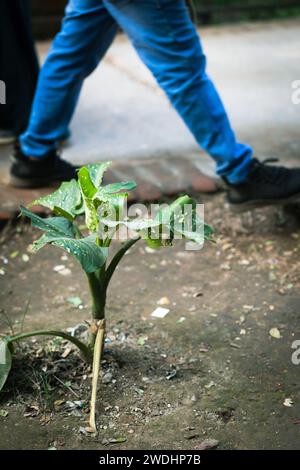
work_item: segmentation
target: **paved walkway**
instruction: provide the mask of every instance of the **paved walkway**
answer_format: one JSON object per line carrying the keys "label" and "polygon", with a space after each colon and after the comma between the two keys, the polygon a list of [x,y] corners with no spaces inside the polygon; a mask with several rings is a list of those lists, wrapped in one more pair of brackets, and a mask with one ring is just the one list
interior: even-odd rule
{"label": "paved walkway", "polygon": [[[202,177],[201,172],[212,175],[214,167],[213,162],[197,148],[194,140],[136,55],[133,49],[124,36],[119,36],[101,65],[86,81],[77,111],[72,123],[72,138],[65,152],[65,157],[71,161],[82,164],[87,162],[111,159],[115,162],[115,172],[109,179],[135,177],[142,186],[138,198],[155,199],[163,192],[172,193],[182,190],[187,190],[193,185],[198,189],[215,190],[215,183]],[[287,164],[295,164],[300,157],[300,142],[299,129],[300,107],[292,103],[292,82],[300,78],[299,58],[300,52],[300,19],[284,21],[204,28],[201,32],[202,40],[208,59],[208,72],[213,77],[226,105],[234,127],[240,139],[251,144],[260,157],[275,157],[284,159]],[[3,216],[16,211],[19,200],[31,199],[31,193],[9,191],[5,185],[8,149],[1,149],[1,167],[2,183],[0,187],[0,211]],[[38,47],[43,58],[49,45],[42,42]]]}
{"label": "paved walkway", "polygon": [[[240,139],[249,142],[259,154],[293,159],[299,157],[300,139],[299,130],[300,106],[293,105],[291,99],[291,83],[300,77],[300,19],[280,22],[206,28],[201,34],[208,61],[208,72],[213,78],[225,102],[234,127]],[[139,60],[132,48],[123,36],[113,46],[104,63],[86,82],[78,111],[73,122],[74,138],[76,145],[68,150],[66,156],[81,163],[88,157],[120,160],[124,161],[130,158],[161,158],[167,154],[176,155],[199,154],[198,148],[192,137],[155,83],[151,75]],[[210,170],[214,167],[203,156],[199,157],[204,169]]]}

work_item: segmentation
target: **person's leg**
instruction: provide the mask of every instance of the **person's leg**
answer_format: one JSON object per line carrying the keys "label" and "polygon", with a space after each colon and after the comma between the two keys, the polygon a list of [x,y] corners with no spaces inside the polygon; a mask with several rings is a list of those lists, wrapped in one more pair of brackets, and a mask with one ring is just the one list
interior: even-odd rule
{"label": "person's leg", "polygon": [[245,180],[251,165],[252,149],[248,146],[237,142],[223,105],[215,88],[205,71],[206,61],[197,32],[191,20],[184,0],[104,0],[104,4],[130,38],[143,62],[147,65],[196,139],[200,146],[204,149],[215,159],[217,166],[217,173],[228,178],[230,182],[235,183]]}
{"label": "person's leg", "polygon": [[39,69],[31,31],[30,16],[30,8],[28,0],[17,0],[14,2],[1,2],[0,9],[0,79],[6,83],[6,104],[0,106],[0,129],[10,130],[14,136],[18,136],[26,128],[28,121]]}
{"label": "person's leg", "polygon": [[70,0],[66,9],[66,15],[63,21],[61,32],[56,36],[45,63],[41,71],[28,128],[20,138],[21,148],[24,155],[35,157],[43,157],[55,149],[59,138],[67,132],[68,126],[73,114],[84,79],[93,71],[111,44],[117,32],[118,26],[105,7],[102,0]]}

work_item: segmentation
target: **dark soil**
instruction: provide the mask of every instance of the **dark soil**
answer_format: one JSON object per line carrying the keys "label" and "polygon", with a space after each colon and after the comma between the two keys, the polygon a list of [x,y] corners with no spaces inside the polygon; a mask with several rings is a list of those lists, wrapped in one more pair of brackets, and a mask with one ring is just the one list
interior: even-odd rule
{"label": "dark soil", "polygon": [[[299,449],[300,435],[300,416],[299,367],[291,362],[293,340],[300,339],[300,250],[299,212],[296,207],[288,213],[272,208],[237,217],[230,214],[224,205],[222,194],[205,199],[206,220],[217,229],[219,239],[217,245],[208,243],[200,252],[187,252],[182,242],[172,248],[149,253],[142,242],[133,248],[123,261],[112,283],[107,308],[108,330],[103,367],[103,381],[100,385],[97,405],[99,433],[96,438],[85,433],[89,404],[90,370],[65,341],[43,339],[27,341],[18,347],[11,376],[0,397],[0,449],[104,449],[194,449],[205,439],[218,439],[220,449]],[[3,335],[9,333],[8,319],[15,331],[51,327],[66,329],[89,320],[89,299],[85,279],[77,263],[58,249],[47,247],[34,256],[26,250],[38,234],[27,225],[19,225],[3,230],[1,249],[1,307],[0,330]],[[151,313],[163,297],[169,298],[169,314],[163,319],[152,318]],[[81,296],[83,308],[75,308],[67,298]],[[64,276],[54,271],[56,265],[63,265],[72,272]],[[279,330],[280,338],[276,338],[269,333],[273,329]]]}

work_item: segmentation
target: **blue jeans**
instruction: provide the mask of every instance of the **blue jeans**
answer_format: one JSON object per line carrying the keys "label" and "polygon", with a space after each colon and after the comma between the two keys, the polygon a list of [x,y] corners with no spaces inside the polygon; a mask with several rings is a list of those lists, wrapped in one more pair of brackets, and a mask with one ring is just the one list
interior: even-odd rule
{"label": "blue jeans", "polygon": [[75,109],[84,79],[94,70],[115,38],[119,25],[129,37],[142,61],[150,70],[194,136],[199,145],[211,155],[216,163],[217,174],[227,177],[231,183],[239,183],[246,179],[251,165],[252,149],[248,146],[237,142],[221,100],[212,82],[206,73],[206,59],[196,30],[189,16],[184,0],[69,0],[61,31],[56,37],[40,75],[28,129],[21,137],[21,147],[26,156],[42,157],[55,148],[57,141],[61,135],[65,134]]}

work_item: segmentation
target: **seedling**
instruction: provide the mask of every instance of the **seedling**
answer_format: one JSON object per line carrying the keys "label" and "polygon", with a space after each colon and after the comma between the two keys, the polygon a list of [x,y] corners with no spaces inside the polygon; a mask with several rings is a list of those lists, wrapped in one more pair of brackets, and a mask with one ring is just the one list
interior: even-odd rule
{"label": "seedling", "polygon": [[[83,167],[78,171],[78,179],[63,183],[54,193],[34,201],[31,205],[41,205],[51,210],[54,216],[44,219],[24,207],[21,208],[21,213],[30,219],[33,227],[40,229],[45,233],[33,244],[33,249],[37,251],[48,244],[59,247],[75,257],[80,264],[87,278],[91,296],[92,306],[89,341],[85,343],[73,336],[62,331],[50,330],[27,332],[4,337],[0,342],[0,391],[5,383],[11,368],[14,344],[29,337],[42,335],[62,337],[78,347],[84,360],[93,366],[92,392],[90,412],[90,430],[96,433],[96,399],[98,380],[105,335],[105,310],[108,286],[118,265],[127,251],[140,240],[144,240],[151,248],[159,248],[172,245],[176,238],[182,238],[202,245],[205,239],[211,239],[212,229],[199,218],[195,201],[188,196],[179,197],[170,205],[159,206],[154,217],[127,217],[125,209],[129,191],[136,188],[135,182],[124,182],[102,186],[103,173],[109,168],[109,163],[94,164]],[[109,249],[113,239],[118,236],[123,228],[130,232],[130,236],[121,246],[114,256],[109,256]],[[83,230],[78,220],[79,216],[85,216],[85,227]]]}

